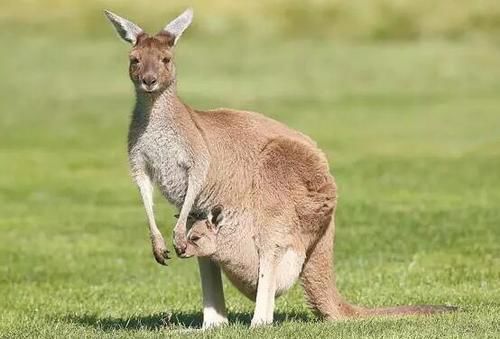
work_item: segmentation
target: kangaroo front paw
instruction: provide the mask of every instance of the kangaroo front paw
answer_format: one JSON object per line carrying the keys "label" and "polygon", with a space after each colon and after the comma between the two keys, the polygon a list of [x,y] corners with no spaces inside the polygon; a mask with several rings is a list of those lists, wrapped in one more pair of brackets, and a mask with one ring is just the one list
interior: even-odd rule
{"label": "kangaroo front paw", "polygon": [[174,247],[176,252],[179,257],[182,257],[184,254],[186,250],[187,246],[187,240],[185,235],[177,232],[175,232],[174,235]]}
{"label": "kangaroo front paw", "polygon": [[169,252],[164,244],[163,239],[161,240],[162,241],[158,240],[157,241],[153,240],[153,254],[155,258],[155,259],[159,264],[167,266],[167,260],[170,259]]}

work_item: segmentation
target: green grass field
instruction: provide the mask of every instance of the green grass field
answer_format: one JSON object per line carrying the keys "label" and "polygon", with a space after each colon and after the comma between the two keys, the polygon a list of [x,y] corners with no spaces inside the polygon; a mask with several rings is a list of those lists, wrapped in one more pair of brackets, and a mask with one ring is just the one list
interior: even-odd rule
{"label": "green grass field", "polygon": [[[277,34],[264,36],[240,30],[228,34],[204,32],[200,22],[180,40],[177,56],[179,92],[186,102],[200,109],[226,106],[262,112],[312,136],[327,153],[340,190],[337,220],[336,265],[340,289],[350,301],[369,306],[403,304],[454,304],[462,311],[440,316],[324,323],[315,321],[305,305],[300,285],[278,300],[274,326],[248,330],[254,306],[225,281],[225,290],[231,326],[208,332],[194,331],[201,323],[201,293],[196,261],[173,258],[167,268],[156,264],[151,254],[145,217],[138,194],[128,175],[126,155],[126,132],[134,95],[127,74],[127,45],[121,44],[99,11],[68,27],[57,21],[61,14],[29,26],[25,9],[31,1],[19,1],[17,17],[14,11],[1,23],[0,92],[0,337],[97,337],[143,338],[179,336],[212,337],[382,338],[500,337],[500,45],[489,39],[352,40]],[[156,213],[167,238],[175,221],[172,209],[158,196]],[[116,11],[135,20],[132,10]],[[148,29],[160,28],[156,21],[145,24]],[[137,21],[142,24],[147,17],[145,8]],[[96,9],[106,2],[93,1]],[[87,19],[93,27],[79,25]],[[174,12],[164,12],[166,21]]]}

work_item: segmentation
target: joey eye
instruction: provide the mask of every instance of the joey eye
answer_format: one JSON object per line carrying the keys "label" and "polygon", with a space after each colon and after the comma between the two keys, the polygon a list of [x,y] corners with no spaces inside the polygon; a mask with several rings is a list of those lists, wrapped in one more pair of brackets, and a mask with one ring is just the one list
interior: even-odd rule
{"label": "joey eye", "polygon": [[196,235],[192,235],[190,238],[191,241],[195,241],[194,242],[199,240],[200,238],[200,236]]}
{"label": "joey eye", "polygon": [[164,57],[162,60],[162,61],[164,64],[168,64],[171,60],[171,58],[169,57]]}
{"label": "joey eye", "polygon": [[139,59],[135,57],[132,57],[130,60],[130,64],[132,65],[136,65],[139,64]]}

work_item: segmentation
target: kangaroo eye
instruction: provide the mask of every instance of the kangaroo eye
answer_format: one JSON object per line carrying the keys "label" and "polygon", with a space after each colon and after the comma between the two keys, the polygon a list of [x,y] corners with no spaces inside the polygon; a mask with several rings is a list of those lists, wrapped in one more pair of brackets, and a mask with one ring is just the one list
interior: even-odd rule
{"label": "kangaroo eye", "polygon": [[190,238],[191,241],[195,241],[194,242],[199,240],[200,238],[200,236],[196,235],[192,235]]}
{"label": "kangaroo eye", "polygon": [[130,63],[133,65],[137,65],[139,63],[139,59],[135,57],[133,57],[130,59]]}
{"label": "kangaroo eye", "polygon": [[162,61],[164,64],[168,64],[170,62],[171,58],[169,57],[164,57],[162,60]]}

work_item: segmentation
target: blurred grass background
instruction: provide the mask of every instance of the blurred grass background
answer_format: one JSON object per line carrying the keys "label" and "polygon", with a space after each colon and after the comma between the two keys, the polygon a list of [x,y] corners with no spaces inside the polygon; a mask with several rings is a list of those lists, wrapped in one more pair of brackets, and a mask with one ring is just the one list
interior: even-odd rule
{"label": "blurred grass background", "polygon": [[65,27],[64,32],[78,32],[84,34],[100,34],[102,22],[101,9],[110,7],[118,12],[133,13],[136,20],[147,23],[156,29],[169,17],[190,5],[196,8],[196,21],[195,28],[199,33],[212,34],[226,34],[234,31],[294,38],[298,36],[307,37],[327,37],[352,40],[391,40],[444,39],[461,39],[478,38],[498,41],[500,30],[500,3],[495,0],[479,0],[475,1],[459,0],[421,1],[399,0],[351,0],[314,0],[310,1],[292,0],[248,1],[215,0],[209,1],[160,1],[156,0],[134,1],[100,0],[37,0],[4,0],[0,17],[3,25],[13,25],[25,30],[42,30],[51,27],[56,31],[60,31],[59,27]]}
{"label": "blurred grass background", "polygon": [[[339,286],[351,301],[367,305],[446,303],[460,305],[465,311],[456,314],[429,318],[383,319],[326,324],[313,322],[298,287],[278,301],[278,326],[252,331],[247,329],[253,306],[225,282],[232,327],[208,334],[212,336],[315,337],[499,337],[500,325],[500,1],[472,1],[240,1],[22,1],[3,0],[0,6],[0,159],[0,337],[150,337],[183,335],[182,328],[200,323],[201,299],[195,261],[174,259],[168,268],[159,267],[151,256],[144,213],[136,190],[127,174],[125,137],[134,94],[127,73],[127,46],[120,42],[101,12],[107,8],[139,24],[149,32],[156,32],[187,6],[195,7],[195,22],[178,43],[177,58],[180,96],[196,108],[230,107],[260,111],[312,136],[328,155],[340,188],[336,253]],[[167,239],[174,221],[172,209],[158,196],[158,218]]]}

